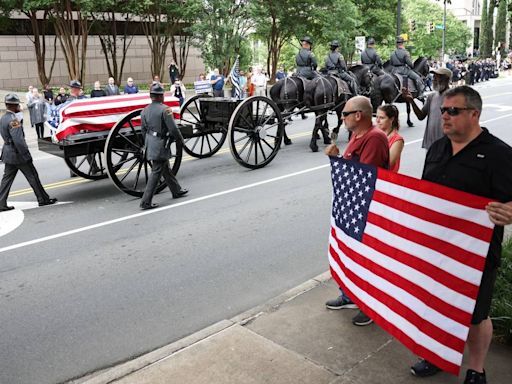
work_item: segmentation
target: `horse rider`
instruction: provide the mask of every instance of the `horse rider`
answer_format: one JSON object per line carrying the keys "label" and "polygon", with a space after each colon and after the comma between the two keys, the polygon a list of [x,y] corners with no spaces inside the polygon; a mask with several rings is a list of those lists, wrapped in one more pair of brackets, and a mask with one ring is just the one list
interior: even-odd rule
{"label": "horse rider", "polygon": [[420,75],[414,71],[412,62],[410,56],[409,52],[404,48],[404,40],[400,35],[396,40],[397,49],[392,53],[390,58],[390,62],[393,67],[393,73],[398,74],[409,77],[415,82],[418,93],[419,98],[422,94],[424,89],[424,85]]}
{"label": "horse rider", "polygon": [[348,72],[347,65],[342,54],[339,51],[339,43],[336,39],[330,43],[330,51],[327,56],[325,60],[325,66],[328,71],[328,73],[337,76],[343,80],[346,81],[354,95],[358,95],[358,86],[356,80]]}
{"label": "horse rider", "polygon": [[313,44],[311,39],[309,36],[305,36],[301,41],[301,48],[296,56],[297,75],[305,78],[310,80],[318,76],[316,71],[318,64],[316,59],[311,51],[311,48]]}
{"label": "horse rider", "polygon": [[384,71],[382,70],[383,64],[380,58],[375,49],[375,38],[369,38],[367,42],[367,48],[361,52],[361,63],[370,67],[371,72],[378,76],[383,75]]}

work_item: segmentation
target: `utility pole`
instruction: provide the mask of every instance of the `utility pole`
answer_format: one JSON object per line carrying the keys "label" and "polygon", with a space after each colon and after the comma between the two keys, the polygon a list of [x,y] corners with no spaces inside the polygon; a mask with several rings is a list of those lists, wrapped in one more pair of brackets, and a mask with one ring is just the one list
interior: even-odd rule
{"label": "utility pole", "polygon": [[441,56],[442,54],[441,60],[444,65],[445,49],[445,45],[446,27],[446,6],[447,0],[444,0],[444,5],[443,22],[442,41],[442,45]]}
{"label": "utility pole", "polygon": [[397,0],[397,13],[396,32],[396,37],[400,35],[401,33],[401,0]]}

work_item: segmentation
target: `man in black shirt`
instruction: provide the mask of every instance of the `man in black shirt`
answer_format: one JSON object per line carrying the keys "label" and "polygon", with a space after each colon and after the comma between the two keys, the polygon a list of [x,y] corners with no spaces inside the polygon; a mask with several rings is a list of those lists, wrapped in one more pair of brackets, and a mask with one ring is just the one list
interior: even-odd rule
{"label": "man in black shirt", "polygon": [[[484,367],[485,360],[492,337],[493,329],[489,315],[495,279],[500,262],[504,226],[512,223],[512,147],[490,134],[486,128],[480,127],[479,120],[482,108],[482,100],[478,92],[468,86],[460,86],[447,91],[441,108],[443,124],[443,131],[446,136],[433,143],[427,154],[422,177],[427,180],[464,191],[497,200],[486,207],[490,219],[495,225],[489,249],[467,341],[469,353],[468,370],[464,384],[486,384]],[[412,367],[411,372],[417,376],[429,376],[440,370],[426,360],[422,360]]]}

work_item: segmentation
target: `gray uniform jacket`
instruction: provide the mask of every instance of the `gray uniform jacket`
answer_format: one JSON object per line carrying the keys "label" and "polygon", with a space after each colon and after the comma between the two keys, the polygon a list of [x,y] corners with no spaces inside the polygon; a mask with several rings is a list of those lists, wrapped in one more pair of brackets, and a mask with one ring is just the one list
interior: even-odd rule
{"label": "gray uniform jacket", "polygon": [[309,49],[301,48],[299,52],[296,56],[297,74],[310,79],[314,77],[314,72],[318,65],[317,61],[313,54]]}
{"label": "gray uniform jacket", "polygon": [[382,68],[382,62],[379,56],[374,48],[366,48],[361,54],[361,60],[362,64],[369,65],[372,70],[374,65],[375,66],[379,68]]}
{"label": "gray uniform jacket", "polygon": [[104,90],[107,96],[118,95],[120,95],[120,91],[118,86],[114,84],[113,86],[107,85]]}
{"label": "gray uniform jacket", "polygon": [[47,101],[43,98],[32,98],[27,104],[30,113],[31,125],[34,125],[40,123],[44,123],[47,119]]}
{"label": "gray uniform jacket", "polygon": [[329,52],[325,60],[325,65],[326,69],[331,70],[336,70],[340,72],[345,71],[347,71],[347,67],[346,63],[342,54],[338,52]]}
{"label": "gray uniform jacket", "polygon": [[391,65],[394,67],[396,72],[402,74],[407,75],[412,68],[414,67],[412,62],[410,56],[409,52],[403,48],[398,48],[391,54],[390,61]]}
{"label": "gray uniform jacket", "polygon": [[0,158],[5,164],[10,164],[14,165],[31,163],[32,158],[25,140],[25,137],[23,127],[21,123],[16,117],[15,112],[7,111],[0,120],[0,134],[4,142]]}
{"label": "gray uniform jacket", "polygon": [[170,145],[173,140],[182,140],[181,132],[178,129],[174,121],[171,109],[162,103],[154,101],[144,108],[141,114],[141,129],[145,140],[146,156],[147,160],[163,161],[168,160],[171,156]]}

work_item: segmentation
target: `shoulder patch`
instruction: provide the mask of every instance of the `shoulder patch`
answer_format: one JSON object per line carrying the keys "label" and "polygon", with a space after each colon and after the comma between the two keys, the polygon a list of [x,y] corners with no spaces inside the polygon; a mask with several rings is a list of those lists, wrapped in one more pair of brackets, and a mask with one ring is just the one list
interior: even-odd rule
{"label": "shoulder patch", "polygon": [[17,119],[13,119],[9,124],[11,128],[17,128],[21,127],[21,124],[19,120]]}
{"label": "shoulder patch", "polygon": [[173,116],[173,112],[171,108],[169,107],[168,106],[165,110],[165,113],[168,115]]}

